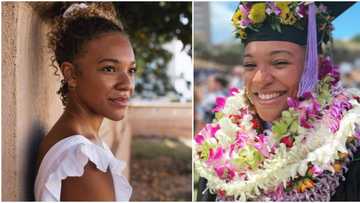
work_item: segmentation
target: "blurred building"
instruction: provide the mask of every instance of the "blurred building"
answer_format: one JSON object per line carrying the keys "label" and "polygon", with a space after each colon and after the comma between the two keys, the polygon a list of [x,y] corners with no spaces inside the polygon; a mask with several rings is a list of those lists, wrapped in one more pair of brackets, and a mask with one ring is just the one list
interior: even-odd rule
{"label": "blurred building", "polygon": [[198,40],[204,43],[210,43],[210,7],[209,2],[196,2],[195,0],[194,5],[194,37]]}
{"label": "blurred building", "polygon": [[191,57],[187,53],[190,47],[184,47],[183,43],[180,40],[174,39],[172,41],[164,45],[164,48],[172,54],[172,58],[169,62],[167,66],[167,74],[173,87],[178,95],[178,100],[181,102],[190,102],[192,99],[192,84],[193,74],[192,61]]}

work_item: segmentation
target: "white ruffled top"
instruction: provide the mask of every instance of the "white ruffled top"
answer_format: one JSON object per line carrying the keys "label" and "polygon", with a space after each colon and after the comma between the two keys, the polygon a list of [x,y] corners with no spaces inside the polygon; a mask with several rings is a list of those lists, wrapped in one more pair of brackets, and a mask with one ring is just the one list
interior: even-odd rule
{"label": "white ruffled top", "polygon": [[116,159],[106,144],[102,142],[102,146],[93,143],[82,135],[75,135],[63,139],[51,147],[49,151],[46,154],[42,161],[35,181],[35,201],[60,201],[61,181],[67,177],[78,177],[82,176],[84,172],[84,168],[88,161],[92,161],[100,171],[105,172],[109,169],[112,175],[115,193],[116,201],[129,201],[132,191],[132,189],[127,180],[127,179],[121,174],[127,164],[123,161]]}

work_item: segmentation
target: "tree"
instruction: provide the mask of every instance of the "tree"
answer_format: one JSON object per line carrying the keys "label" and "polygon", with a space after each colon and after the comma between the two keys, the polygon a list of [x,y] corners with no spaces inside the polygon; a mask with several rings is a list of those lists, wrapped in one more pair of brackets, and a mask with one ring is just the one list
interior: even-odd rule
{"label": "tree", "polygon": [[360,34],[358,34],[354,36],[351,40],[352,41],[360,43]]}
{"label": "tree", "polygon": [[[163,48],[164,44],[174,39],[180,39],[185,46],[191,46],[192,38],[192,6],[191,2],[118,2],[113,4],[115,4],[126,32],[128,33],[135,49],[137,60],[139,82],[136,85],[136,92],[146,97],[153,91],[157,96],[162,96],[171,91],[175,92],[166,74],[166,66],[171,58],[171,54]],[[190,55],[192,49],[187,53]],[[151,92],[146,93],[146,90]]]}
{"label": "tree", "polygon": [[230,66],[238,65],[242,63],[243,47],[242,48],[243,45],[238,41],[231,43],[219,45],[211,45],[201,42],[201,40],[196,40],[195,38],[194,51],[195,58],[200,58],[221,64],[226,65],[232,67]]}

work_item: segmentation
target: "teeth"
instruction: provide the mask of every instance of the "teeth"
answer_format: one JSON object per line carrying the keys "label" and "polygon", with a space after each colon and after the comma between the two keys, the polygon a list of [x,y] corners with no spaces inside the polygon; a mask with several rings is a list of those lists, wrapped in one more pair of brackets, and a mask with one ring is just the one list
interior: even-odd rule
{"label": "teeth", "polygon": [[258,95],[260,99],[265,100],[269,100],[279,96],[281,94],[278,92],[276,93],[266,94],[262,94],[258,93],[260,94]]}

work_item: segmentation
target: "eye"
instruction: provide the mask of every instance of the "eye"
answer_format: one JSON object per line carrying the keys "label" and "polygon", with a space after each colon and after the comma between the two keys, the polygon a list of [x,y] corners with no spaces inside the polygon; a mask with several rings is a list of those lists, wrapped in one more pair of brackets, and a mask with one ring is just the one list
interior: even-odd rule
{"label": "eye", "polygon": [[255,69],[257,65],[254,63],[244,63],[243,65],[245,69],[245,71],[250,71]]}
{"label": "eye", "polygon": [[116,71],[115,67],[111,66],[106,66],[101,69],[101,70],[105,72],[116,72]]}
{"label": "eye", "polygon": [[133,67],[129,69],[129,73],[132,75],[134,75],[137,71],[136,67]]}
{"label": "eye", "polygon": [[290,64],[288,61],[278,60],[280,61],[273,61],[272,64],[273,65],[279,68],[283,68]]}

